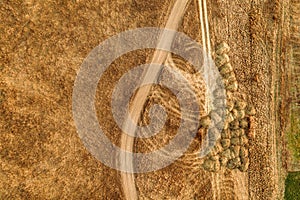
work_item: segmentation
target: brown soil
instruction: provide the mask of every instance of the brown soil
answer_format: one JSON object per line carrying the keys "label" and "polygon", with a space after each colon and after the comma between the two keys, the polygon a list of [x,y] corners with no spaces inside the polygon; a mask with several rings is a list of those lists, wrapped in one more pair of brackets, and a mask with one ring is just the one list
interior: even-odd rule
{"label": "brown soil", "polygon": [[[0,199],[123,199],[119,172],[107,167],[97,160],[85,149],[78,136],[72,117],[72,91],[76,73],[87,54],[103,40],[122,31],[139,27],[152,26],[164,26],[167,12],[172,2],[159,0],[86,1],[76,0],[67,2],[39,1],[30,0],[22,1],[10,1],[2,0],[0,4],[0,113]],[[244,173],[234,170],[227,170],[220,172],[207,172],[198,165],[191,167],[184,158],[161,170],[155,172],[135,175],[136,185],[140,199],[281,199],[283,194],[283,182],[285,157],[282,157],[285,120],[282,108],[286,95],[284,87],[288,64],[289,10],[289,1],[212,0],[207,2],[212,46],[226,40],[231,48],[229,56],[238,80],[240,91],[246,94],[257,111],[254,123],[256,134],[250,145],[250,165],[248,171]],[[116,82],[126,70],[150,60],[153,50],[141,50],[124,55],[113,63],[99,84],[96,103],[98,118],[103,129],[115,144],[119,144],[121,133],[110,113],[110,95]],[[179,30],[201,43],[201,35],[196,3],[192,2],[189,7]]]}

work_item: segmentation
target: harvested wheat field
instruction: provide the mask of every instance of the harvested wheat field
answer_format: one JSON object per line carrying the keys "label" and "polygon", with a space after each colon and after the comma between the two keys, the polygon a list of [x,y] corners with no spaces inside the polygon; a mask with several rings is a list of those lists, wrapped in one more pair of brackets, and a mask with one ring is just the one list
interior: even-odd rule
{"label": "harvested wheat field", "polygon": [[[300,1],[296,0],[116,0],[85,1],[81,0],[66,1],[34,0],[17,1],[0,0],[0,195],[0,199],[123,199],[127,200],[142,199],[209,199],[298,199],[297,193],[290,197],[287,192],[300,189],[294,181],[285,193],[285,187],[292,179],[286,179],[288,173],[296,173],[300,168],[299,139],[300,81]],[[83,99],[76,99],[76,87],[86,80],[89,85],[97,72],[93,66],[94,61],[87,59],[93,49],[111,37],[122,32],[145,27],[155,27],[166,28],[157,40],[158,44],[152,45],[153,40],[145,38],[142,43],[151,43],[148,48],[134,50],[118,55],[123,46],[112,46],[112,53],[98,55],[109,59],[115,53],[115,58],[99,79],[94,90],[82,86]],[[88,133],[80,134],[80,130],[94,131],[88,114],[75,114],[79,110],[85,113],[86,107],[80,107],[82,102],[88,102],[95,92],[94,109],[98,122],[94,123],[101,128],[111,144],[129,152],[147,154],[171,144],[175,140],[182,123],[195,122],[196,129],[191,126],[185,127],[186,134],[181,141],[183,146],[186,138],[191,138],[188,148],[182,154],[177,148],[170,148],[173,153],[166,151],[157,164],[143,158],[140,169],[133,154],[117,154],[104,148],[100,150],[95,148],[100,142]],[[174,30],[182,33],[197,42],[207,55],[200,58],[200,65],[211,67],[214,62],[217,76],[211,97],[208,93],[210,86],[206,84],[205,70],[199,70],[185,57],[161,50],[158,46],[171,47],[174,38],[166,30]],[[162,127],[157,134],[146,138],[138,138],[123,132],[124,128],[138,132],[127,118],[120,126],[115,122],[112,97],[116,93],[116,99],[123,99],[129,92],[125,82],[140,78],[146,83],[134,91],[129,100],[128,106],[119,106],[119,111],[128,109],[133,121],[141,127],[151,124]],[[167,67],[149,68],[142,75],[130,74],[121,86],[121,91],[115,89],[124,76],[136,66],[153,63],[162,64]],[[166,114],[165,122],[160,125],[161,117],[153,118],[148,116],[159,111],[151,109],[156,103],[164,107]],[[193,59],[200,48],[184,42],[180,47]],[[197,104],[196,118],[185,118],[183,104],[190,107]],[[101,161],[98,156],[104,156],[111,163],[117,163],[113,167]],[[180,155],[164,167],[164,162],[174,155]],[[201,149],[209,146],[212,148],[201,157]],[[94,72],[78,78],[84,72],[83,67]],[[163,82],[174,86],[174,90],[164,87]],[[126,41],[126,47],[137,45],[132,41]],[[145,167],[153,168],[162,165],[159,169],[146,171]],[[118,170],[124,166],[128,170]],[[149,81],[157,83],[151,85]],[[179,96],[186,100],[181,101]]]}

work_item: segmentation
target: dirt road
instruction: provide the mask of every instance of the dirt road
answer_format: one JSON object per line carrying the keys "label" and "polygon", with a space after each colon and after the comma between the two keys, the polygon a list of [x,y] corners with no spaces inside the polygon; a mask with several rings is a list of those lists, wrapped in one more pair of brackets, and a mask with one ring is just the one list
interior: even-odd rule
{"label": "dirt road", "polygon": [[[164,28],[168,29],[177,30],[188,4],[189,0],[177,0],[174,5],[170,14],[167,22]],[[130,112],[131,117],[133,121],[137,124],[138,121],[147,97],[152,86],[148,85],[137,91],[136,95],[133,100],[132,104],[133,106]],[[125,198],[129,200],[133,200],[138,199],[136,189],[134,177],[134,172],[130,173],[122,172],[121,175],[122,187],[124,192]],[[120,146],[127,151],[132,152],[133,148],[134,141],[134,137],[130,136],[125,133],[123,133],[121,137]],[[158,50],[156,50],[150,63],[162,64],[165,62],[169,52]],[[142,84],[146,82],[155,82],[159,74],[160,69],[158,68],[155,70],[147,70],[144,76]],[[131,171],[133,171],[133,164],[132,157],[122,156],[120,158],[120,163],[125,167]],[[166,47],[171,46],[171,43],[165,44],[166,42],[171,41],[164,38],[172,38],[172,35],[167,35],[163,32],[160,40],[158,46],[164,46]],[[134,132],[134,127],[129,127],[129,115],[123,125],[123,130],[130,130]]]}

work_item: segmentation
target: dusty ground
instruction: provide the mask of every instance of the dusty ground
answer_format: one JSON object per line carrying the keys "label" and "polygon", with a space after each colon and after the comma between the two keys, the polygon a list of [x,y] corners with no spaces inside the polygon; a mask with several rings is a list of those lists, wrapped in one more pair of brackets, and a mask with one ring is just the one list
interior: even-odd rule
{"label": "dusty ground", "polygon": [[[91,156],[80,141],[72,118],[71,101],[73,82],[83,60],[92,49],[105,39],[124,30],[147,26],[163,26],[170,2],[156,0],[146,1],[140,0],[96,1],[69,1],[69,3],[48,1],[0,1],[0,71],[0,87],[2,96],[0,100],[0,199],[123,199],[119,173],[105,166]],[[284,174],[284,159],[281,155],[283,133],[283,125],[274,122],[284,122],[282,111],[285,96],[281,97],[288,59],[286,55],[288,51],[286,44],[289,34],[288,30],[289,1],[267,1],[213,0],[208,2],[208,6],[212,46],[225,40],[231,47],[230,57],[242,91],[247,94],[258,112],[255,119],[256,138],[251,142],[250,167],[247,173],[228,170],[224,173],[213,173],[205,171],[199,167],[190,168],[181,161],[157,172],[137,175],[137,187],[141,199],[281,199],[283,192],[282,178]],[[100,83],[98,89],[96,105],[100,122],[113,142],[118,144],[121,134],[116,124],[112,123],[112,117],[109,113],[109,96],[116,81],[129,68],[146,62],[154,51],[149,50],[129,53],[115,61]],[[201,43],[200,32],[196,6],[193,2],[189,7],[180,30]]]}

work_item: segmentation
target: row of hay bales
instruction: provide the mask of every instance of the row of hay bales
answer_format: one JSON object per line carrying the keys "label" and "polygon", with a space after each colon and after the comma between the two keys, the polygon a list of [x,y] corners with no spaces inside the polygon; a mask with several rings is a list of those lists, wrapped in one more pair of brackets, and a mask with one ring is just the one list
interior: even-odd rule
{"label": "row of hay bales", "polygon": [[208,138],[212,138],[214,146],[205,159],[202,166],[205,170],[214,172],[225,168],[230,169],[238,169],[243,172],[248,170],[249,162],[249,139],[253,138],[254,134],[251,128],[251,124],[252,116],[255,115],[255,110],[252,106],[248,105],[246,96],[242,94],[238,91],[238,83],[228,55],[230,48],[227,44],[223,42],[217,48],[215,52],[216,56],[215,59],[215,63],[218,68],[221,78],[217,80],[217,85],[222,85],[225,87],[219,87],[213,92],[214,98],[213,104],[215,108],[206,116],[201,119],[200,129],[206,129]]}

